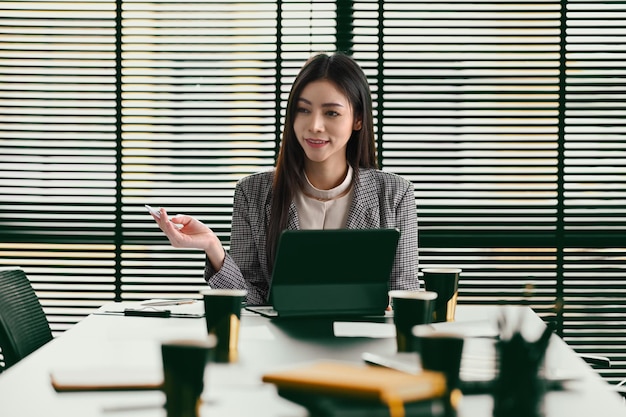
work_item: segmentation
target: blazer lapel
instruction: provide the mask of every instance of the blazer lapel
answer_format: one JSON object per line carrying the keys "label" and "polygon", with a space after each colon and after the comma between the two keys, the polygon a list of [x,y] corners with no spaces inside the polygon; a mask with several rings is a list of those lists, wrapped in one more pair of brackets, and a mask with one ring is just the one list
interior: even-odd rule
{"label": "blazer lapel", "polygon": [[363,184],[373,184],[370,171],[361,169],[354,187],[354,193],[353,200],[350,206],[346,223],[346,228],[351,229],[361,229],[376,228],[380,227],[379,203],[379,197],[374,188],[365,186]]}
{"label": "blazer lapel", "polygon": [[[299,223],[299,219],[297,213],[296,207],[294,202],[290,202],[289,211],[286,229],[292,230],[296,230],[300,228]],[[271,210],[271,201],[268,200],[265,206],[265,211],[267,226],[269,222]]]}
{"label": "blazer lapel", "polygon": [[292,201],[289,207],[289,211],[287,225],[287,229],[291,230],[295,230],[300,229],[299,222],[299,220],[296,207],[294,202]]}

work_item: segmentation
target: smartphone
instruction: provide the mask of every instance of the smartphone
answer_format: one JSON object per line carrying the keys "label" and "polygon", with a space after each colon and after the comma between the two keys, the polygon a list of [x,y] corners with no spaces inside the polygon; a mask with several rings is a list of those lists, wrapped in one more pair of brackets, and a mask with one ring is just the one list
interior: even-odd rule
{"label": "smartphone", "polygon": [[[160,218],[160,213],[159,209],[156,209],[147,204],[145,204],[146,209],[152,214],[154,215],[158,218]],[[180,229],[185,226],[181,224],[176,223],[172,223],[176,228]]]}

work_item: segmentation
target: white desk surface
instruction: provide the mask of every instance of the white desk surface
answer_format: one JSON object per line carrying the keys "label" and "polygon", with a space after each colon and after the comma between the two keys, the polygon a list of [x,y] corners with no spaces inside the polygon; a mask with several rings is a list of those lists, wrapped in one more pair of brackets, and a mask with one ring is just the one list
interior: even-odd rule
{"label": "white desk surface", "polygon": [[[92,392],[57,393],[50,384],[50,373],[58,369],[109,370],[124,372],[143,372],[159,376],[161,371],[160,342],[180,338],[202,338],[207,334],[204,318],[161,318],[106,315],[91,315],[72,328],[0,375],[0,417],[165,417],[164,396],[160,391]],[[305,409],[278,396],[273,385],[261,383],[261,375],[266,372],[317,359],[335,359],[361,362],[361,352],[370,352],[389,355],[395,353],[395,340],[389,323],[355,324],[353,332],[345,337],[333,337],[338,327],[350,330],[350,324],[306,324],[298,321],[276,322],[245,312],[242,317],[239,362],[232,364],[209,363],[206,370],[201,416],[306,417]],[[557,336],[552,337],[545,364],[553,369],[561,369],[581,377],[566,390],[548,392],[545,403],[546,417],[588,417],[600,414],[604,417],[626,416],[626,409],[620,396],[612,391],[606,383]],[[492,417],[492,401],[489,395],[465,395],[462,401],[458,417]],[[495,318],[497,312],[496,307],[458,306],[457,322],[477,323]],[[542,322],[529,309],[522,309],[529,317],[529,329]]]}

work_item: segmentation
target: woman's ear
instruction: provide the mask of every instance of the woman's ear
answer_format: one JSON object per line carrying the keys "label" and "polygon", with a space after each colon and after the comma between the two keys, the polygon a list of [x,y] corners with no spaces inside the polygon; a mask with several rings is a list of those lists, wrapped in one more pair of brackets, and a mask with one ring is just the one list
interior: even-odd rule
{"label": "woman's ear", "polygon": [[353,130],[355,131],[359,131],[362,127],[362,118],[358,117],[360,118],[355,118],[355,120],[353,126]]}

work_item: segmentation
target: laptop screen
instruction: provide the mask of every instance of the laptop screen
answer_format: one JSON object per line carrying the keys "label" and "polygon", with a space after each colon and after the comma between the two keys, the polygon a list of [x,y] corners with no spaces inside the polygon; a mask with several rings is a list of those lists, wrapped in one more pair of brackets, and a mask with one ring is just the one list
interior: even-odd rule
{"label": "laptop screen", "polygon": [[282,233],[278,245],[272,278],[270,299],[279,316],[362,315],[383,315],[388,303],[388,285],[400,234],[397,229],[329,229],[327,230],[287,230]]}

